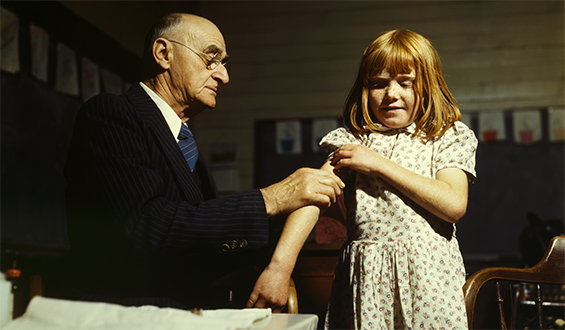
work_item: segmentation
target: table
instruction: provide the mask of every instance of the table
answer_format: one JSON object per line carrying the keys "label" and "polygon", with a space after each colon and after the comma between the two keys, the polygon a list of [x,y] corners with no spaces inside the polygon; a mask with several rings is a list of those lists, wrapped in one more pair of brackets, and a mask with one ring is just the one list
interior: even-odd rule
{"label": "table", "polygon": [[314,314],[293,314],[279,313],[277,314],[272,314],[270,318],[265,320],[260,321],[255,324],[252,329],[255,330],[316,330],[318,322],[318,316]]}

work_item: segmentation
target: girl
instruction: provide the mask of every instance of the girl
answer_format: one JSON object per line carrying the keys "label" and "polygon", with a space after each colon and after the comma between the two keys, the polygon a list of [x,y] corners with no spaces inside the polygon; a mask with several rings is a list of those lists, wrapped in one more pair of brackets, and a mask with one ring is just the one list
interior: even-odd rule
{"label": "girl", "polygon": [[342,249],[336,270],[325,328],[350,329],[436,328],[461,329],[468,327],[462,290],[465,280],[465,271],[455,234],[455,225],[466,211],[468,183],[474,179],[477,141],[472,131],[460,121],[460,112],[442,76],[439,55],[427,39],[411,31],[394,30],[381,34],[364,52],[357,79],[347,100],[344,112],[345,127],[334,130],[323,138],[320,146],[330,154],[330,164],[346,181],[345,195],[347,214],[348,241]]}
{"label": "girl", "polygon": [[[340,251],[326,319],[326,329],[467,329],[467,321],[462,288],[465,281],[465,270],[455,233],[455,225],[466,212],[469,184],[475,177],[475,157],[477,141],[473,132],[460,121],[460,112],[443,78],[438,54],[428,40],[416,33],[404,30],[393,30],[380,35],[364,52],[356,81],[348,97],[343,115],[346,127],[333,130],[322,139],[321,147],[330,154],[327,163],[322,167],[337,174],[346,184],[344,196],[347,213],[345,222],[349,238]],[[296,250],[289,242],[304,239],[319,217],[320,208],[308,205],[290,214],[270,265],[272,271],[279,264],[294,265]]]}

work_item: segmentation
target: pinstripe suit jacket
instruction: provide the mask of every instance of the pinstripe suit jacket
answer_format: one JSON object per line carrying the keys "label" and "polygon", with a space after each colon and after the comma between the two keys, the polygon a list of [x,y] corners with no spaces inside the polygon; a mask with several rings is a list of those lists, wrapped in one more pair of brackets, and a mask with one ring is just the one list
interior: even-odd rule
{"label": "pinstripe suit jacket", "polygon": [[78,113],[65,171],[67,182],[67,216],[70,247],[69,282],[78,299],[106,301],[130,305],[152,304],[162,306],[185,307],[199,304],[198,299],[211,281],[231,271],[234,264],[239,263],[244,251],[266,246],[268,239],[268,221],[262,196],[258,189],[219,199],[213,179],[201,155],[193,175],[190,170],[160,111],[140,85],[136,84],[122,96],[103,94],[89,100]]}

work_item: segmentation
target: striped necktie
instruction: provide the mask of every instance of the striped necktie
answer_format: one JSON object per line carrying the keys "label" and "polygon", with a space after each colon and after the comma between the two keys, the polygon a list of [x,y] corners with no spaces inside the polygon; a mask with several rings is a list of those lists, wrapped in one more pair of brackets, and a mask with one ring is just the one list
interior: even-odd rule
{"label": "striped necktie", "polygon": [[198,157],[198,151],[196,143],[194,137],[192,133],[186,125],[182,124],[180,132],[178,137],[179,141],[178,143],[185,158],[192,172],[193,171],[197,161]]}

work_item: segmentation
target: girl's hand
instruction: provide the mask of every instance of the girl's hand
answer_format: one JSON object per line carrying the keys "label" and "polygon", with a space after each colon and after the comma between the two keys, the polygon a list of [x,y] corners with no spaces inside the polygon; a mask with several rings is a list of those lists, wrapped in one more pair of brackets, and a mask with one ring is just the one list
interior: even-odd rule
{"label": "girl's hand", "polygon": [[455,167],[442,169],[437,172],[435,179],[427,178],[409,170],[380,155],[376,152],[364,146],[358,145],[345,145],[335,151],[330,163],[338,170],[343,167],[350,168],[365,175],[374,177],[378,176],[413,201],[438,217],[450,223],[457,223],[465,213],[467,205],[468,193],[468,177],[464,171]]}
{"label": "girl's hand", "polygon": [[341,147],[334,152],[330,164],[334,166],[336,171],[343,167],[350,168],[362,174],[370,176],[378,176],[378,167],[384,158],[382,156],[367,147],[360,145],[349,144]]}

